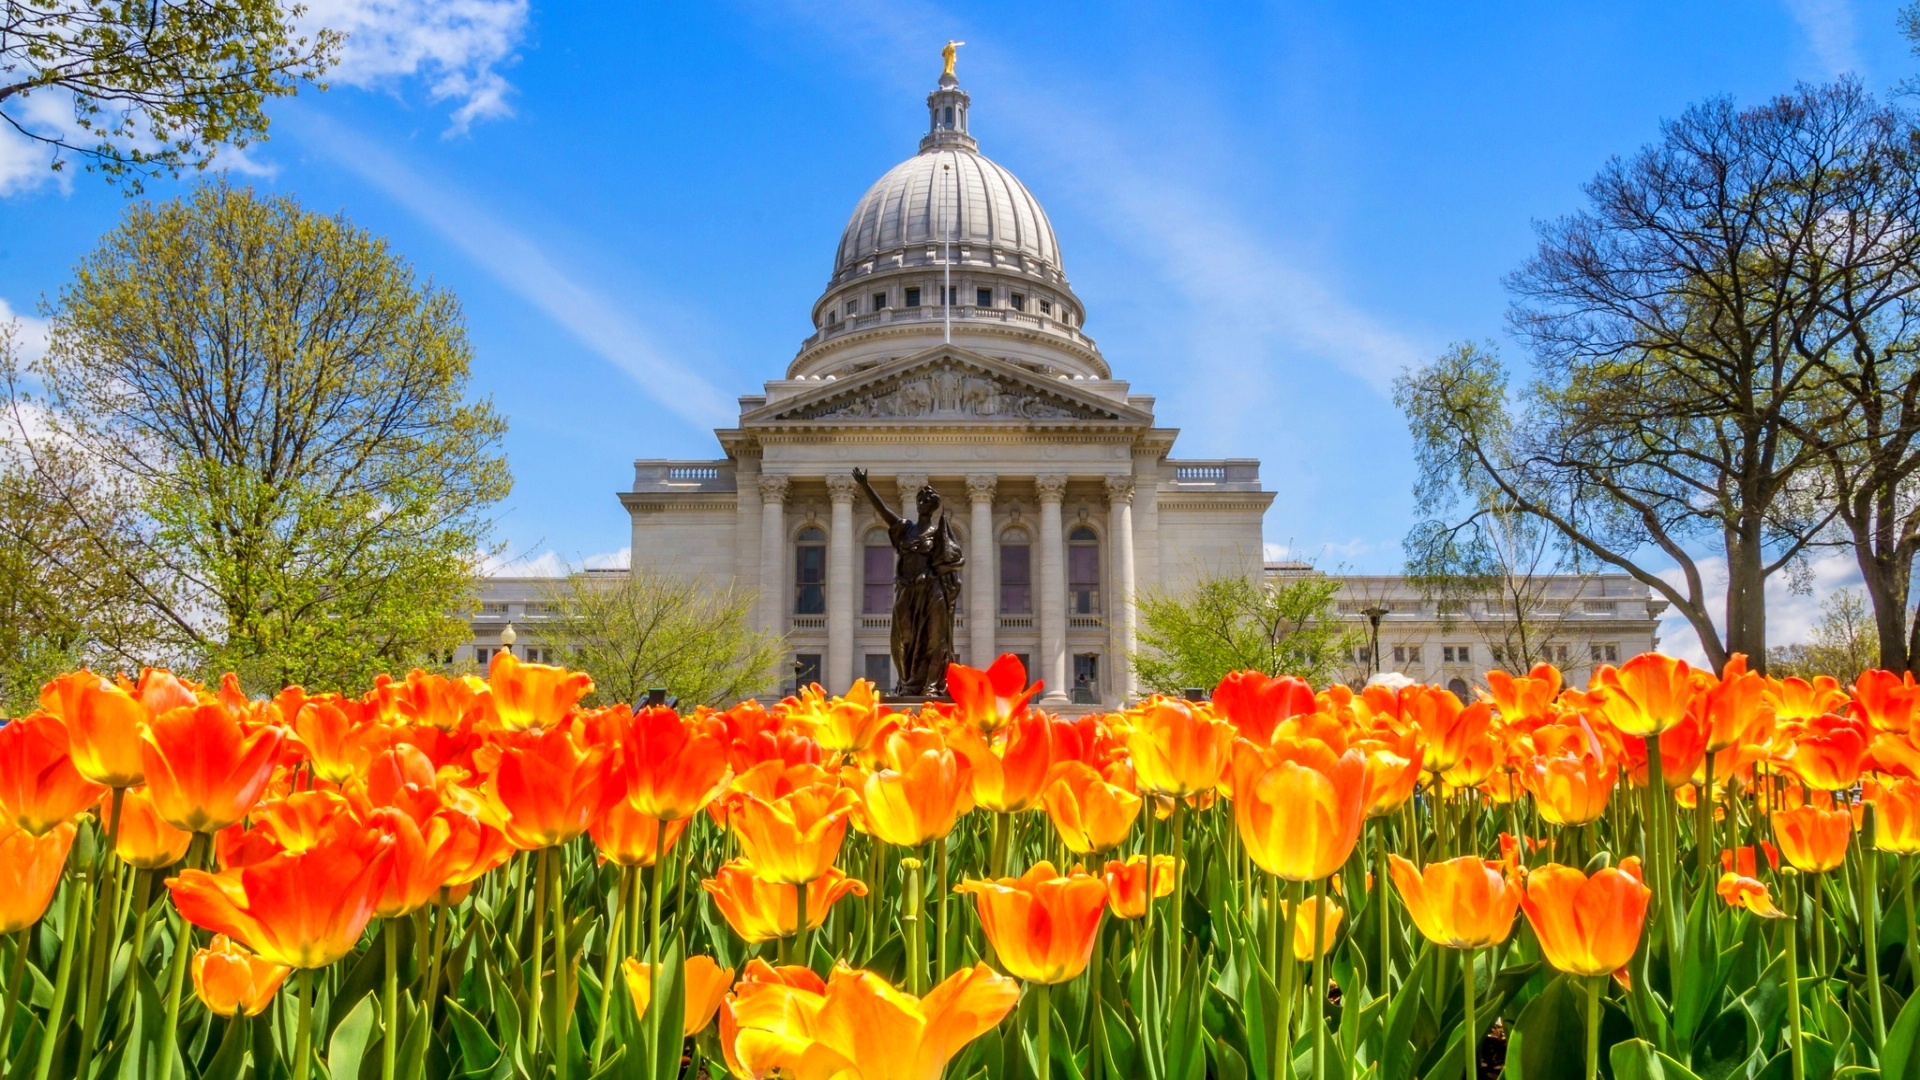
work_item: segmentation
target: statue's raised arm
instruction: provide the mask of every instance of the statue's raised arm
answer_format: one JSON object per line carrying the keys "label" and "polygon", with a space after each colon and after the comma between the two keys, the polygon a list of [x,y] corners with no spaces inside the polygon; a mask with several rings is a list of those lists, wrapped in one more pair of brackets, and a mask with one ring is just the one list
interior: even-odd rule
{"label": "statue's raised arm", "polygon": [[867,471],[856,466],[852,471],[852,476],[865,494],[877,513],[888,526],[890,530],[902,525],[902,519],[881,497],[871,485]]}

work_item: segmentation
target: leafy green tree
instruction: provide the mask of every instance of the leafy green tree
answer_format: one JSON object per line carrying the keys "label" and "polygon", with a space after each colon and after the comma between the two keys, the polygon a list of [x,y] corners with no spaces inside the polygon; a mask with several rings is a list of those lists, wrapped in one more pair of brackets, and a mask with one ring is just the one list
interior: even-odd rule
{"label": "leafy green tree", "polygon": [[1359,631],[1344,626],[1332,614],[1340,582],[1312,571],[1262,580],[1237,574],[1202,578],[1181,594],[1143,592],[1139,599],[1139,648],[1132,659],[1140,684],[1151,690],[1172,694],[1189,687],[1213,688],[1228,672],[1248,669],[1299,676],[1317,684],[1332,681],[1353,648],[1363,640]]}
{"label": "leafy green tree", "polygon": [[443,657],[465,638],[471,581],[491,532],[486,510],[508,492],[511,478],[497,449],[506,425],[489,403],[466,398],[471,351],[457,299],[415,279],[411,268],[381,241],[341,217],[309,213],[293,201],[216,183],[160,207],[139,203],[80,265],[52,312],[49,350],[37,364],[45,431],[28,441],[69,450],[89,475],[114,483],[140,515],[118,561],[156,584],[144,596],[171,649],[214,672],[231,668],[258,685],[298,682],[317,689],[361,687],[377,672]]}
{"label": "leafy green tree", "polygon": [[[333,60],[342,37],[325,29],[308,38],[296,34],[294,20],[301,8],[271,0],[171,0],[137,3],[120,0],[5,0],[0,6],[0,121],[20,134],[57,149],[52,168],[62,169],[70,152],[111,178],[126,179],[136,192],[142,177],[207,166],[219,146],[241,147],[264,136],[269,122],[262,108],[269,98],[294,94],[299,82],[316,80]],[[55,131],[32,121],[27,104],[35,94],[63,96],[71,101],[72,129]]]}
{"label": "leafy green tree", "polygon": [[640,568],[629,571],[573,573],[553,587],[551,598],[562,615],[542,628],[543,639],[554,644],[558,663],[591,673],[596,683],[595,697],[602,702],[637,702],[653,687],[663,687],[685,707],[701,704],[725,706],[775,687],[785,652],[784,641],[753,626],[754,597],[731,586],[721,588],[687,577]]}
{"label": "leafy green tree", "polygon": [[1840,588],[1822,601],[1820,618],[1813,627],[1807,641],[1774,647],[1769,658],[1769,671],[1777,677],[1797,676],[1808,679],[1821,675],[1831,676],[1850,686],[1864,670],[1881,666],[1877,634],[1868,603],[1861,591]]}

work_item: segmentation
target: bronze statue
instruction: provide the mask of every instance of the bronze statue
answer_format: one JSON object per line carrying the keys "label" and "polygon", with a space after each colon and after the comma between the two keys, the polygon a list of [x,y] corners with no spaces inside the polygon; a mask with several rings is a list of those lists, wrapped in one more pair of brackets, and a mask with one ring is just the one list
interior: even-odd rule
{"label": "bronze statue", "polygon": [[851,474],[887,526],[890,541],[897,554],[890,645],[898,682],[892,693],[905,697],[945,697],[947,667],[953,659],[953,624],[961,583],[959,570],[964,563],[963,553],[944,513],[935,521],[942,499],[930,484],[920,487],[915,500],[917,520],[903,520],[871,486],[866,470],[854,468]]}

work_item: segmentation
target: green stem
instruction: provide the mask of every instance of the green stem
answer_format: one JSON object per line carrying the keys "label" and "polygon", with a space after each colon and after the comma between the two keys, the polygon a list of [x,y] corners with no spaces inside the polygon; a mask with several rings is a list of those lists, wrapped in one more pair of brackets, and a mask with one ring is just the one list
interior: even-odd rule
{"label": "green stem", "polygon": [[4,1001],[5,1013],[0,1018],[0,1069],[4,1069],[11,1046],[10,1039],[14,1017],[19,1007],[20,990],[27,957],[31,948],[31,936],[33,927],[29,926],[15,934],[16,950]]}
{"label": "green stem", "polygon": [[1813,936],[1814,952],[1814,979],[1824,980],[1828,971],[1824,927],[1824,882],[1820,874],[1806,876],[1814,893],[1814,904],[1813,919],[1810,928]]}
{"label": "green stem", "polygon": [[1090,957],[1087,1013],[1090,1026],[1088,1080],[1098,1080],[1104,1069],[1104,1024],[1102,1015],[1103,987],[1104,945],[1102,941],[1105,913],[1104,908],[1095,926],[1094,947]]}
{"label": "green stem", "polygon": [[1276,1028],[1278,1039],[1273,1063],[1275,1080],[1287,1080],[1291,1076],[1293,1001],[1292,981],[1295,964],[1292,947],[1295,925],[1301,901],[1299,883],[1294,883],[1281,925],[1278,1022]]}
{"label": "green stem", "polygon": [[546,872],[553,878],[548,888],[552,923],[555,974],[552,1003],[552,1035],[554,1042],[555,1073],[557,1080],[568,1080],[570,1061],[569,1031],[572,1012],[569,975],[573,958],[568,950],[565,914],[565,851],[560,847],[549,848]]}
{"label": "green stem", "polygon": [[660,946],[662,914],[662,899],[665,889],[666,859],[656,857],[649,898],[649,939],[647,943],[651,987],[647,1021],[648,1072],[650,1076],[657,1066],[661,1034],[661,1016],[664,1006],[661,989]]}
{"label": "green stem", "polygon": [[1325,984],[1325,911],[1327,904],[1327,879],[1322,878],[1315,885],[1316,907],[1313,918],[1314,952],[1312,970],[1312,985],[1309,991],[1309,1005],[1313,1026],[1313,1075],[1316,1080],[1324,1080],[1327,1074],[1325,1067],[1325,1037],[1326,1033],[1325,1012],[1326,993]]}
{"label": "green stem", "polygon": [[[70,988],[75,951],[70,940],[63,943],[48,1019],[44,1029],[35,1071],[36,1080],[48,1080],[54,1051],[59,1042],[64,1011]],[[68,898],[63,926],[71,930],[79,920],[84,894],[88,891],[84,884],[70,880]],[[174,1005],[177,1011],[177,993]]]}
{"label": "green stem", "polygon": [[794,886],[796,890],[796,905],[797,915],[794,939],[797,958],[795,962],[804,967],[811,967],[811,955],[809,949],[809,937],[808,886],[803,884]]}
{"label": "green stem", "polygon": [[948,886],[948,842],[946,836],[935,841],[936,848],[935,853],[936,873],[935,894],[937,898],[935,959],[936,983],[944,982],[948,974],[948,953],[947,946],[948,926],[948,903],[950,890]]}
{"label": "green stem", "polygon": [[[158,1060],[163,1070],[170,1070],[177,1044],[179,1007],[189,954],[192,950],[192,926],[175,911],[180,925],[175,935],[173,954],[170,961],[166,1011]],[[210,840],[209,834],[195,833],[190,842],[184,865],[187,869],[198,867]]]}
{"label": "green stem", "polygon": [[590,1075],[599,1075],[608,1031],[609,1003],[614,996],[613,981],[619,974],[617,970],[622,930],[621,919],[628,875],[632,873],[631,868],[623,868],[609,920],[605,946],[605,955],[601,985],[602,989],[590,1068]]}
{"label": "green stem", "polygon": [[[922,902],[921,861],[913,856],[902,860],[902,867],[906,872],[905,891],[902,897],[901,925],[906,948],[906,991],[917,998],[925,995],[925,941],[922,923]],[[799,887],[803,898],[806,888]]]}
{"label": "green stem", "polygon": [[1594,976],[1587,980],[1587,997],[1585,1075],[1586,1080],[1596,1080],[1599,1074],[1599,1058],[1601,991],[1606,976]]}
{"label": "green stem", "polygon": [[1464,1022],[1463,1048],[1465,1059],[1464,1080],[1478,1080],[1478,1040],[1477,1035],[1474,961],[1476,952],[1470,948],[1464,952]]}
{"label": "green stem", "polygon": [[992,841],[989,877],[997,879],[1006,875],[1009,837],[1009,813],[995,813],[993,821]]}
{"label": "green stem", "polygon": [[1916,873],[1920,873],[1920,860],[1910,856],[1903,860],[1904,866],[1902,897],[1906,925],[1905,948],[1910,980],[1920,986],[1920,941],[1916,941],[1916,912],[1914,898],[1914,878]]}
{"label": "green stem", "polygon": [[1665,783],[1658,735],[1643,738],[1648,764],[1648,786],[1649,828],[1654,860],[1649,870],[1655,876],[1653,903],[1667,935],[1670,962],[1677,970],[1684,956],[1684,935],[1678,920],[1684,907],[1673,893],[1672,865],[1668,854],[1672,849],[1673,836],[1668,826],[1670,818],[1665,808],[1670,800]]}
{"label": "green stem", "polygon": [[1713,787],[1714,753],[1708,752],[1704,758],[1705,781],[1696,800],[1696,844],[1698,868],[1698,879],[1703,888],[1713,880],[1713,870],[1718,857],[1714,842],[1713,815],[1714,802]]}
{"label": "green stem", "polygon": [[293,1067],[293,1080],[307,1080],[312,1056],[312,1025],[313,984],[317,973],[312,969],[302,969],[299,973],[300,980],[296,1045]]}
{"label": "green stem", "polygon": [[1144,834],[1146,887],[1145,892],[1145,910],[1142,917],[1140,933],[1147,971],[1147,983],[1151,987],[1152,981],[1154,913],[1155,901],[1154,874],[1155,840],[1153,796],[1147,795],[1141,816]]}
{"label": "green stem", "polygon": [[1389,885],[1386,855],[1386,818],[1382,817],[1375,820],[1375,855],[1374,892],[1378,909],[1379,993],[1383,999],[1389,996],[1391,985],[1390,963],[1391,959],[1390,918],[1388,908],[1391,892]]}
{"label": "green stem", "polygon": [[1036,1004],[1036,1018],[1038,1026],[1036,1041],[1036,1053],[1039,1080],[1049,1080],[1052,1073],[1050,1057],[1051,1013],[1051,985],[1042,983],[1037,985],[1038,998]]}
{"label": "green stem", "polygon": [[1785,961],[1787,969],[1788,1009],[1792,1074],[1793,1080],[1805,1080],[1803,1040],[1800,1010],[1799,978],[1797,964],[1797,947],[1798,925],[1796,904],[1796,917],[1783,922],[1782,928],[1785,941]]}
{"label": "green stem", "polygon": [[89,965],[85,987],[82,1018],[80,1055],[76,1076],[84,1077],[88,1075],[96,1043],[96,1034],[117,937],[114,931],[119,902],[117,893],[119,874],[114,862],[125,790],[116,786],[110,795],[111,814],[103,846],[92,872],[98,884],[94,931],[89,946]]}
{"label": "green stem", "polygon": [[1864,836],[1859,848],[1861,860],[1861,916],[1866,968],[1865,990],[1868,996],[1874,1037],[1873,1049],[1877,1057],[1886,1043],[1886,1030],[1879,969],[1878,851],[1874,845],[1874,836],[1877,825],[1874,809],[1868,805],[1866,812]]}
{"label": "green stem", "polygon": [[397,927],[392,919],[387,919],[381,930],[384,947],[385,971],[383,989],[383,1010],[385,1029],[382,1045],[382,1080],[395,1080],[398,1021],[398,974]]}
{"label": "green stem", "polygon": [[535,1054],[539,1045],[543,994],[542,988],[545,959],[545,925],[548,900],[548,875],[544,869],[551,849],[540,849],[531,855],[536,865],[533,918],[533,939],[531,949],[531,978],[528,990],[528,1006],[526,1020],[526,1044],[529,1055]]}
{"label": "green stem", "polygon": [[[151,902],[152,870],[139,870],[134,873],[132,915],[132,940],[130,952],[129,971],[142,964],[145,942],[147,918]],[[129,1020],[137,994],[130,991],[123,995],[121,1008],[119,1012],[119,1023],[123,1028]],[[0,1047],[5,1046],[4,1039],[0,1039]]]}
{"label": "green stem", "polygon": [[[885,901],[886,892],[884,878],[886,844],[878,837],[874,835],[867,876],[868,895],[866,899],[867,926],[865,948],[870,961],[877,952],[880,945],[879,912]],[[995,831],[997,837],[1000,822],[996,816]]]}
{"label": "green stem", "polygon": [[[1185,808],[1183,799],[1175,797],[1173,801],[1170,849],[1175,858],[1173,891],[1171,896],[1167,967],[1167,999],[1171,1002],[1179,996],[1182,971],[1181,953],[1183,948],[1185,853]],[[1148,866],[1149,897],[1151,896],[1152,866]]]}

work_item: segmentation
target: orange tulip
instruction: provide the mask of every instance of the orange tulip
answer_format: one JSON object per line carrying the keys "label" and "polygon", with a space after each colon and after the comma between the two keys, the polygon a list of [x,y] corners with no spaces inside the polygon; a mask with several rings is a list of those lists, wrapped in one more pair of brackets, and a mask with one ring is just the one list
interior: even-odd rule
{"label": "orange tulip", "polygon": [[[419,820],[397,807],[378,808],[368,815],[367,824],[389,835],[394,842],[391,872],[376,904],[375,916],[383,919],[404,916],[434,901],[445,887],[469,882],[487,870],[503,864],[512,852],[512,845],[497,831],[482,823],[476,815],[445,807]],[[476,872],[476,864],[486,864]]]}
{"label": "orange tulip", "polygon": [[189,869],[167,882],[177,911],[190,922],[238,940],[266,961],[302,969],[323,968],[350,954],[372,917],[390,870],[393,839],[369,829],[356,835],[334,839],[304,852],[276,854],[252,865],[217,873]]}
{"label": "orange tulip", "polygon": [[1372,794],[1364,756],[1355,749],[1337,757],[1323,743],[1309,742],[1264,751],[1242,740],[1233,747],[1234,818],[1251,859],[1265,871],[1290,881],[1311,882],[1327,877],[1345,863],[1360,835]]}
{"label": "orange tulip", "polygon": [[191,970],[195,993],[211,1013],[220,1016],[255,1016],[264,1011],[291,970],[286,966],[263,960],[236,945],[225,934],[216,934],[208,947],[197,950],[192,959]]}
{"label": "orange tulip", "polygon": [[249,728],[223,703],[206,703],[187,708],[175,708],[155,718],[145,731],[142,754],[149,792],[159,817],[176,827],[195,832],[216,832],[241,820],[259,800],[271,777],[284,737],[284,730],[270,725]]}
{"label": "orange tulip", "polygon": [[661,855],[671,850],[691,819],[662,822],[637,810],[627,799],[614,799],[590,825],[589,833],[602,860],[626,867],[652,867]]}
{"label": "orange tulip", "polygon": [[992,734],[1026,713],[1029,701],[1045,687],[1043,681],[1027,686],[1027,672],[1016,656],[1002,653],[985,671],[950,663],[947,674],[948,691],[955,704],[956,717],[961,723],[982,734]]}
{"label": "orange tulip", "polygon": [[1450,691],[1442,687],[1407,687],[1400,696],[1402,716],[1415,726],[1424,740],[1423,768],[1437,775],[1450,771],[1468,756],[1469,751],[1483,740],[1492,718],[1491,705],[1485,701],[1466,706]]}
{"label": "orange tulip", "polygon": [[[140,752],[140,735],[153,714],[130,693],[89,671],[83,670],[55,677],[42,691],[40,698],[43,709],[61,719],[68,731],[75,768],[87,779],[107,787],[128,787],[144,782],[144,769]],[[184,703],[192,705],[194,698],[189,690]]]}
{"label": "orange tulip", "polygon": [[1431,942],[1455,949],[1487,948],[1508,939],[1523,892],[1509,864],[1466,856],[1428,865],[1423,870],[1399,855],[1389,855],[1389,873],[1414,923]]}
{"label": "orange tulip", "polygon": [[1404,757],[1378,743],[1362,743],[1355,746],[1364,753],[1372,798],[1367,810],[1367,818],[1377,818],[1396,812],[1412,795],[1422,774],[1424,749],[1416,746],[1411,757]]}
{"label": "orange tulip", "polygon": [[1810,787],[1825,791],[1849,789],[1858,781],[1869,747],[1870,732],[1862,720],[1833,714],[1826,714],[1790,727],[1787,733],[1793,741],[1781,761]]}
{"label": "orange tulip", "polygon": [[627,798],[637,810],[665,822],[692,817],[720,792],[726,783],[728,771],[726,747],[718,736],[662,706],[636,712],[623,740]]}
{"label": "orange tulip", "polygon": [[1531,727],[1548,720],[1563,683],[1561,672],[1551,664],[1542,662],[1535,665],[1527,676],[1515,676],[1498,669],[1488,671],[1485,677],[1495,708],[1504,724]]}
{"label": "orange tulip", "polygon": [[611,747],[590,744],[577,724],[565,723],[542,730],[511,734],[502,738],[499,762],[486,788],[488,802],[507,837],[523,850],[535,850],[567,843],[584,833],[609,802],[620,794],[609,784]]}
{"label": "orange tulip", "polygon": [[1053,723],[1043,713],[1024,713],[1009,723],[1006,738],[989,743],[989,737],[967,727],[953,729],[953,748],[967,758],[973,801],[978,808],[995,813],[1018,813],[1032,808],[1039,801],[1053,762]]}
{"label": "orange tulip", "polygon": [[492,658],[487,679],[493,709],[502,727],[510,731],[540,730],[560,724],[574,709],[580,700],[595,689],[590,675],[550,665],[522,663],[508,650],[500,650]]}
{"label": "orange tulip", "polygon": [[837,967],[822,992],[780,981],[744,983],[731,1004],[732,1023],[723,1012],[722,1030],[736,1030],[733,1040],[722,1040],[733,1048],[736,1075],[793,1077],[797,1080],[940,1080],[950,1058],[969,1042],[997,1025],[1019,1000],[1019,984],[980,964],[956,972],[921,999],[897,990],[872,972]]}
{"label": "orange tulip", "polygon": [[1103,852],[1119,844],[1129,833],[1141,809],[1141,800],[1139,796],[1105,780],[1097,771],[1082,762],[1072,761],[1060,767],[1042,797],[1045,808],[1061,840],[1070,851],[1085,855]]}
{"label": "orange tulip", "polygon": [[1796,677],[1769,681],[1765,696],[1778,720],[1785,722],[1809,720],[1819,716],[1845,708],[1848,701],[1846,693],[1833,676],[1819,675],[1810,681]]}
{"label": "orange tulip", "polygon": [[857,680],[844,696],[828,698],[817,684],[805,689],[797,700],[798,708],[790,711],[794,721],[801,723],[823,749],[837,753],[861,753],[867,750],[885,725],[891,713],[881,705],[876,687],[869,680]]}
{"label": "orange tulip", "polygon": [[381,722],[390,726],[421,726],[446,731],[459,727],[489,690],[487,683],[472,676],[451,677],[428,673],[416,668],[409,672],[404,683],[396,682],[384,674],[377,676],[374,691],[367,696]]}
{"label": "orange tulip", "polygon": [[1820,873],[1836,869],[1844,862],[1854,823],[1851,812],[1845,808],[1829,810],[1810,805],[1775,812],[1772,816],[1773,831],[1781,853],[1791,865],[1806,873]]}
{"label": "orange tulip", "polygon": [[[700,882],[732,929],[749,945],[794,935],[798,928],[798,886],[772,883],[761,878],[750,860],[738,857],[720,867],[713,877]],[[866,885],[834,868],[806,885],[808,929],[819,929],[832,905],[845,895],[866,896]]]}
{"label": "orange tulip", "polygon": [[1656,653],[1644,653],[1632,658],[1620,667],[1603,666],[1594,673],[1589,700],[1601,716],[1624,734],[1645,738],[1657,735],[1674,725],[1686,714],[1695,693],[1690,666],[1684,661]]}
{"label": "orange tulip", "polygon": [[[696,1035],[712,1022],[732,984],[734,972],[733,968],[723,968],[711,957],[696,954],[686,958],[682,969],[685,987],[683,1039]],[[651,999],[652,987],[651,965],[630,956],[623,961],[623,971],[628,989],[639,1018],[644,1022]]]}
{"label": "orange tulip", "polygon": [[1670,792],[1685,788],[1704,764],[1709,731],[1695,713],[1688,713],[1656,737],[1628,740],[1622,749],[1622,757],[1634,782],[1642,787],[1649,783],[1647,747],[1650,743],[1659,747],[1662,785]]}
{"label": "orange tulip", "polygon": [[39,837],[10,824],[0,823],[0,934],[11,934],[31,927],[43,916],[60,881],[76,831],[71,823],[60,823]]}
{"label": "orange tulip", "polygon": [[1874,839],[1876,848],[1886,852],[1907,855],[1920,853],[1920,781],[1908,778],[1900,778],[1879,786],[1870,795],[1875,811]]}
{"label": "orange tulip", "polygon": [[1205,707],[1197,710],[1184,701],[1157,698],[1128,714],[1133,726],[1126,739],[1140,790],[1149,793],[1181,798],[1213,790],[1228,761],[1235,733],[1233,726],[1212,716]]}
{"label": "orange tulip", "polygon": [[69,750],[68,731],[61,721],[50,714],[40,713],[0,726],[0,810],[10,822],[39,837],[83,812],[99,800],[105,789],[85,779],[75,768]]}
{"label": "orange tulip", "polygon": [[214,847],[220,866],[229,869],[251,864],[285,852],[306,852],[328,841],[357,835],[362,823],[351,813],[348,801],[336,792],[321,790],[295,791],[283,798],[266,800],[255,807],[244,827],[236,824],[214,835]]}
{"label": "orange tulip", "polygon": [[1640,938],[1651,891],[1642,882],[1639,858],[1628,857],[1617,867],[1604,868],[1590,878],[1578,870],[1553,863],[1534,868],[1528,874],[1520,904],[1539,941],[1543,955],[1552,967],[1575,976],[1606,976],[1622,968],[1633,955]]}
{"label": "orange tulip", "polygon": [[[1327,897],[1323,912],[1320,896],[1309,896],[1301,902],[1299,912],[1294,921],[1294,932],[1291,946],[1296,962],[1309,963],[1315,958],[1316,912],[1321,914],[1319,931],[1322,956],[1330,953],[1335,945],[1337,933],[1345,911],[1332,897]],[[1282,901],[1282,915],[1288,911],[1287,902]]]}
{"label": "orange tulip", "polygon": [[293,733],[304,750],[316,776],[329,783],[338,784],[364,771],[373,754],[380,748],[378,742],[386,730],[374,724],[368,710],[358,702],[342,699],[334,694],[304,702],[291,720]]}
{"label": "orange tulip", "polygon": [[1596,820],[1604,813],[1617,776],[1617,765],[1604,763],[1594,754],[1536,757],[1522,775],[1522,781],[1534,796],[1541,818],[1556,825],[1584,825]]}
{"label": "orange tulip", "polygon": [[899,730],[889,735],[883,753],[891,767],[868,774],[861,785],[859,818],[866,830],[890,845],[913,847],[946,836],[973,804],[969,765],[965,760],[946,747],[935,732]]}
{"label": "orange tulip", "polygon": [[[121,808],[122,819],[117,832],[115,850],[122,861],[137,869],[153,870],[169,866],[183,858],[191,842],[192,833],[174,827],[160,818],[149,793],[143,786],[125,790]],[[111,830],[111,797],[106,797],[99,804],[102,828]]]}
{"label": "orange tulip", "polygon": [[1869,670],[1861,673],[1853,688],[1852,714],[1868,722],[1875,731],[1886,733],[1905,733],[1911,729],[1916,708],[1920,708],[1920,689],[1911,673],[1896,674],[1883,670]]}
{"label": "orange tulip", "polygon": [[1317,707],[1311,685],[1304,680],[1290,676],[1271,677],[1257,670],[1232,671],[1222,679],[1211,696],[1212,705],[1235,728],[1238,735],[1258,744],[1269,743],[1278,724],[1291,717],[1316,711]]}
{"label": "orange tulip", "polygon": [[963,881],[954,891],[974,895],[984,931],[1008,973],[1027,982],[1057,984],[1076,978],[1088,963],[1108,892],[1102,880],[1079,871],[1061,877],[1050,862],[1041,860],[1019,878]]}
{"label": "orange tulip", "polygon": [[729,817],[743,853],[768,882],[797,885],[811,882],[827,874],[837,856],[857,797],[852,791],[830,784],[814,784],[768,802],[750,793],[738,796]]}
{"label": "orange tulip", "polygon": [[[1135,854],[1122,861],[1110,861],[1105,864],[1103,878],[1107,887],[1109,905],[1115,916],[1124,919],[1142,919],[1148,910],[1146,855]],[[1176,862],[1171,855],[1155,855],[1153,860],[1152,883],[1152,899],[1158,899],[1171,895],[1175,884]]]}
{"label": "orange tulip", "polygon": [[1771,724],[1772,710],[1765,698],[1767,679],[1758,673],[1746,671],[1743,659],[1737,667],[1729,662],[1720,683],[1695,698],[1692,709],[1702,720],[1708,731],[1707,752],[1716,753],[1743,742],[1751,741],[1756,728]]}
{"label": "orange tulip", "polygon": [[1755,914],[1767,918],[1786,918],[1786,914],[1775,905],[1765,884],[1753,878],[1730,871],[1721,874],[1716,887],[1717,894],[1730,906],[1745,908]]}

